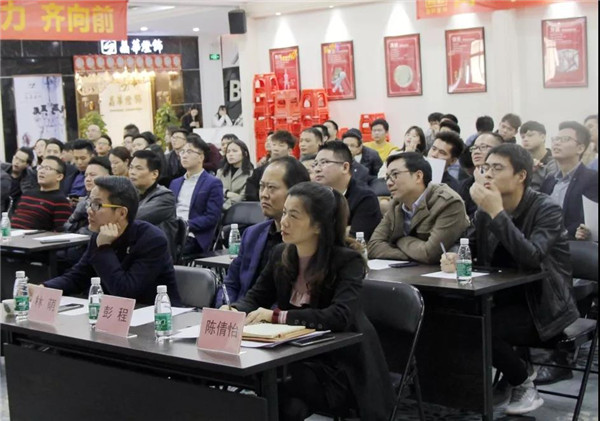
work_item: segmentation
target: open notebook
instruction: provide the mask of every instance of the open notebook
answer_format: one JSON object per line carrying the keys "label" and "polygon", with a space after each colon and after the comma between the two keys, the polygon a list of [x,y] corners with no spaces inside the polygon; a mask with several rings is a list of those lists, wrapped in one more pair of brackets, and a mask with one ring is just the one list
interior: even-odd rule
{"label": "open notebook", "polygon": [[303,326],[295,326],[278,324],[262,323],[244,326],[243,333],[243,338],[253,340],[275,341],[283,339],[289,339],[316,331],[313,329],[307,329]]}

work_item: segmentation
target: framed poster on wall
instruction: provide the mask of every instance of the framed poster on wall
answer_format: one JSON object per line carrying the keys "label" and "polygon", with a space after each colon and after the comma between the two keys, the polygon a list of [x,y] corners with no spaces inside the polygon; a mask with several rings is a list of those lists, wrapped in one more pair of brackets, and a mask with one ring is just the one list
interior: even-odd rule
{"label": "framed poster on wall", "polygon": [[356,99],[354,63],[353,58],[353,41],[345,41],[343,42],[326,43],[321,44],[322,64],[323,86],[327,93],[328,100]]}
{"label": "framed poster on wall", "polygon": [[451,30],[445,31],[446,56],[447,78],[447,90],[448,94],[461,93],[486,92],[485,49],[484,28],[481,27],[467,29]]}
{"label": "framed poster on wall", "polygon": [[386,66],[387,96],[390,97],[405,96],[422,95],[422,85],[420,51],[420,34],[411,34],[402,36],[384,37],[384,43]]}
{"label": "framed poster on wall", "polygon": [[587,62],[587,48],[586,17],[575,18],[542,20],[543,72],[545,88],[580,87],[588,87]]}
{"label": "framed poster on wall", "polygon": [[299,61],[299,50],[298,46],[293,46],[284,48],[273,49],[269,49],[270,65],[271,72],[275,74],[280,89],[294,89],[300,94],[301,87]]}

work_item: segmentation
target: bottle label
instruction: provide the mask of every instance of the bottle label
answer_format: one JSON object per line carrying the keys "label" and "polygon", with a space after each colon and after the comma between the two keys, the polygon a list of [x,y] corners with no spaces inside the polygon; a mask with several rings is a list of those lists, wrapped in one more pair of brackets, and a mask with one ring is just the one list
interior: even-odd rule
{"label": "bottle label", "polygon": [[472,262],[469,260],[458,260],[456,263],[456,270],[458,279],[463,278],[470,278],[472,275]]}
{"label": "bottle label", "polygon": [[231,243],[229,246],[229,250],[228,248],[229,255],[236,256],[239,254],[240,243]]}
{"label": "bottle label", "polygon": [[11,231],[11,230],[10,226],[3,226],[1,229],[1,233],[2,237],[10,237]]}
{"label": "bottle label", "polygon": [[98,303],[90,303],[89,306],[89,319],[92,320],[97,320],[100,308],[100,304]]}
{"label": "bottle label", "polygon": [[172,330],[172,317],[171,313],[156,313],[155,316],[155,331],[159,331],[163,332]]}
{"label": "bottle label", "polygon": [[15,297],[15,311],[17,312],[28,311],[29,309],[29,297],[27,296],[19,296]]}

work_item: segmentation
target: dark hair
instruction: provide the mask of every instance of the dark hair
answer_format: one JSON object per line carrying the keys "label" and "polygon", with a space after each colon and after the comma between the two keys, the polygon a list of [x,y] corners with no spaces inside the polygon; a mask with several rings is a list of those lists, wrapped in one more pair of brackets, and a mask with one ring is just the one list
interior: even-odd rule
{"label": "dark hair", "polygon": [[48,160],[52,160],[58,164],[58,170],[57,170],[59,173],[64,175],[66,171],[66,166],[64,162],[58,157],[54,156],[49,156],[43,158],[42,162],[48,159]]}
{"label": "dark hair", "polygon": [[38,138],[34,144],[34,148],[39,142],[44,142],[47,146],[48,140],[44,138],[39,138],[39,140]]}
{"label": "dark hair", "polygon": [[111,204],[119,205],[127,208],[128,210],[127,217],[128,223],[132,224],[136,217],[139,203],[138,192],[132,183],[127,177],[117,176],[103,176],[95,178],[94,183],[97,187],[107,191],[109,195],[108,199]]}
{"label": "dark hair", "polygon": [[282,130],[278,130],[274,132],[272,136],[271,141],[283,142],[287,144],[289,149],[293,149],[294,148],[296,144],[296,140],[292,134],[288,131]]}
{"label": "dark hair", "polygon": [[131,140],[135,140],[137,138],[144,138],[148,144],[149,145],[155,144],[157,142],[157,138],[156,137],[152,132],[148,131],[143,131],[145,132],[140,133]]}
{"label": "dark hair", "polygon": [[313,134],[317,139],[318,143],[322,144],[324,135],[323,134],[317,127],[318,126],[312,126],[301,131],[303,132],[307,132]]}
{"label": "dark hair", "polygon": [[51,138],[47,140],[46,145],[47,146],[51,144],[56,145],[58,146],[61,152],[64,150],[64,143],[59,140],[55,138]]}
{"label": "dark hair", "polygon": [[139,134],[139,128],[134,124],[129,124],[124,127],[124,132],[125,132],[129,135],[134,136],[138,134]]}
{"label": "dark hair", "polygon": [[186,139],[186,143],[190,143],[193,147],[202,151],[206,160],[210,153],[210,149],[209,147],[199,135],[195,133],[191,133],[190,135],[189,133]]}
{"label": "dark hair", "polygon": [[[219,116],[219,112],[221,109],[225,109],[225,110],[227,114],[227,107],[224,105],[220,105],[218,108],[218,110],[216,114],[214,115]],[[190,109],[191,111],[191,108]]]}
{"label": "dark hair", "polygon": [[573,129],[576,133],[576,139],[577,143],[584,145],[585,149],[587,149],[589,145],[591,136],[587,128],[580,123],[575,121],[564,121],[559,124],[559,130],[568,129]]}
{"label": "dark hair", "polygon": [[501,144],[505,143],[505,141],[503,137],[499,134],[496,132],[483,132],[478,135],[473,142],[473,145],[477,139],[481,136],[485,135],[486,136],[490,136],[494,138],[495,140]]}
{"label": "dark hair", "polygon": [[430,114],[429,113],[428,120],[429,123],[434,122],[440,122],[443,116],[444,116],[442,113],[438,112],[434,112]]}
{"label": "dark hair", "polygon": [[382,125],[384,128],[385,132],[388,132],[389,130],[389,126],[388,122],[384,119],[383,120],[382,118],[374,120],[370,125],[371,130],[374,126],[378,125]]}
{"label": "dark hair", "polygon": [[145,160],[149,171],[158,171],[159,175],[159,179],[162,172],[162,164],[161,157],[157,153],[150,150],[140,150],[133,153],[132,159],[136,158]]}
{"label": "dark hair", "polygon": [[421,171],[423,174],[423,179],[424,185],[426,188],[431,181],[432,177],[432,171],[431,166],[422,154],[418,152],[404,152],[400,153],[392,154],[387,158],[386,163],[388,168],[392,162],[398,159],[403,159],[407,169],[410,173],[414,173],[417,171]]}
{"label": "dark hair", "polygon": [[362,135],[360,131],[355,128],[351,128],[345,132],[342,136],[342,140],[348,137],[350,137],[354,138],[358,140],[358,146],[362,145]]}
{"label": "dark hair", "polygon": [[73,150],[87,150],[90,155],[96,155],[94,144],[90,141],[85,139],[78,139],[73,142]]}
{"label": "dark hair", "polygon": [[348,146],[341,141],[333,141],[323,144],[319,149],[319,151],[326,150],[332,151],[336,158],[348,163],[351,165],[353,160],[352,155]]}
{"label": "dark hair", "polygon": [[179,129],[179,127],[175,125],[168,125],[166,129],[169,133],[170,134],[172,135],[175,131]]}
{"label": "dark hair", "polygon": [[33,163],[34,157],[34,153],[32,148],[23,146],[18,149],[18,151],[25,152],[23,153],[27,154],[27,164],[30,165]]}
{"label": "dark hair", "polygon": [[460,166],[465,169],[470,169],[474,168],[474,164],[473,162],[471,153],[468,148],[465,148],[461,154],[458,161],[459,161]]}
{"label": "dark hair", "polygon": [[106,169],[107,170],[109,175],[112,175],[112,171],[110,161],[105,157],[93,156],[90,160],[88,164],[88,168],[91,165],[97,165],[102,167]]}
{"label": "dark hair", "polygon": [[[247,146],[244,142],[237,138],[235,138],[228,144],[227,149],[232,144],[236,145],[241,149],[242,153],[242,161],[240,170],[244,174],[249,174],[253,171],[253,166],[250,160],[250,156],[249,151]],[[231,166],[225,157],[223,168],[223,175],[227,176],[233,169],[235,167]]]}
{"label": "dark hair", "polygon": [[231,140],[238,139],[237,135],[236,135],[232,133],[227,133],[222,136],[221,141],[226,140],[224,139]]}
{"label": "dark hair", "polygon": [[[316,225],[319,229],[317,248],[315,253],[311,258],[306,270],[305,277],[309,285],[309,290],[311,294],[311,302],[315,302],[328,285],[324,285],[327,279],[334,281],[334,277],[330,276],[333,269],[332,262],[336,247],[346,247],[346,229],[349,218],[348,204],[343,195],[330,187],[311,182],[302,182],[291,188],[288,192],[288,197],[296,197],[302,202],[304,209],[309,216],[312,225]],[[296,245],[286,244],[283,252],[281,264],[276,270],[288,274],[282,278],[297,280],[299,261]]]}
{"label": "dark hair", "polygon": [[63,150],[66,151],[72,151],[73,149],[73,147],[74,141],[70,140],[72,141],[67,141],[67,142],[63,144]]}
{"label": "dark hair", "polygon": [[320,131],[322,135],[322,138],[327,137],[329,141],[330,134],[329,136],[329,131],[327,127],[321,124],[316,124],[310,127]]}
{"label": "dark hair", "polygon": [[99,139],[102,138],[108,140],[110,146],[112,146],[112,140],[109,135],[105,134],[101,134],[101,137],[100,135]]}
{"label": "dark hair", "polygon": [[584,125],[588,120],[593,119],[597,121],[598,120],[598,116],[597,114],[593,114],[588,116],[584,119]]}
{"label": "dark hair", "polygon": [[502,117],[501,122],[505,122],[509,124],[510,126],[516,130],[518,130],[522,123],[520,118],[517,114],[508,113]]}
{"label": "dark hair", "polygon": [[485,115],[487,116],[482,116],[478,117],[475,124],[477,132],[492,132],[494,128],[494,122],[492,118],[492,117]]}
{"label": "dark hair", "polygon": [[310,175],[306,167],[293,157],[289,156],[281,157],[271,160],[267,165],[267,167],[274,165],[279,165],[285,168],[285,172],[283,178],[284,183],[288,189],[301,182],[310,181]]}
{"label": "dark hair", "polygon": [[175,128],[174,130],[170,132],[171,136],[172,136],[177,133],[181,133],[185,136],[187,137],[189,133],[185,128],[182,128],[174,126]]}
{"label": "dark hair", "polygon": [[130,152],[126,147],[122,146],[118,146],[110,150],[109,156],[110,155],[114,155],[123,161],[128,161],[130,164],[131,160],[131,156]]}
{"label": "dark hair", "polygon": [[460,134],[461,131],[460,126],[452,121],[448,120],[447,120],[440,122],[440,129],[444,127],[448,128],[452,131],[458,134]]}
{"label": "dark hair", "polygon": [[299,161],[301,162],[310,161],[308,160],[313,160],[316,158],[316,154],[308,154],[300,156]]}
{"label": "dark hair", "polygon": [[493,153],[509,159],[513,168],[513,173],[515,174],[521,171],[526,171],[527,176],[524,183],[524,187],[528,187],[531,181],[533,169],[533,159],[528,151],[519,145],[511,143],[505,143],[491,149],[486,156],[486,161]]}
{"label": "dark hair", "polygon": [[411,126],[405,133],[405,135],[409,133],[412,129],[416,131],[419,138],[419,143],[417,146],[416,150],[422,153],[425,153],[426,147],[427,147],[425,135],[423,131],[420,127],[416,126]]}
{"label": "dark hair", "polygon": [[329,122],[330,123],[335,127],[336,131],[340,130],[338,125],[335,121],[331,120],[327,120],[323,123],[325,123]]}
{"label": "dark hair", "polygon": [[529,131],[536,131],[543,134],[546,134],[546,129],[544,125],[536,121],[527,121],[520,126],[519,133],[522,135],[528,132]]}
{"label": "dark hair", "polygon": [[459,123],[458,119],[457,118],[454,114],[446,113],[448,114],[444,114],[441,118],[440,121],[445,118],[450,120],[457,124]]}
{"label": "dark hair", "polygon": [[446,132],[440,132],[435,135],[435,139],[439,139],[448,144],[452,146],[451,150],[451,154],[453,158],[458,158],[461,154],[465,148],[465,145],[459,135],[454,132],[444,131]]}

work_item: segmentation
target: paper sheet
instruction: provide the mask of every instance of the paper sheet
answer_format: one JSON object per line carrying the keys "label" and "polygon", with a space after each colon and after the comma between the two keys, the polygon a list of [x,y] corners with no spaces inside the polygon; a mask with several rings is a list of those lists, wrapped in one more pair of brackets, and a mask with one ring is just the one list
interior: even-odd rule
{"label": "paper sheet", "polygon": [[442,179],[445,168],[446,162],[445,160],[434,158],[428,158],[428,157],[424,159],[426,159],[430,164],[432,168],[432,178],[431,182],[438,184],[442,182]]}
{"label": "paper sheet", "polygon": [[63,315],[74,316],[88,313],[88,300],[80,298],[73,297],[63,296],[60,301],[60,305],[75,304],[82,304],[84,307],[62,312],[58,314]]}
{"label": "paper sheet", "polygon": [[[133,311],[132,319],[130,325],[132,327],[154,322],[154,306],[147,306],[149,307],[140,308]],[[195,310],[193,308],[182,308],[172,307],[172,317],[188,312]]]}
{"label": "paper sheet", "polygon": [[389,264],[403,263],[407,263],[407,261],[394,260],[372,259],[368,261],[368,266],[370,270],[375,270],[388,269],[390,268]]}
{"label": "paper sheet", "polygon": [[15,230],[11,230],[11,237],[18,237],[23,236],[27,234],[33,233],[39,231],[37,230],[33,230],[17,229],[13,229]]}
{"label": "paper sheet", "polygon": [[40,237],[34,238],[37,240],[41,242],[42,243],[49,243],[59,241],[64,241],[77,240],[82,239],[89,238],[89,236],[80,234],[68,233],[66,234],[61,234],[52,236]]}
{"label": "paper sheet", "polygon": [[[448,273],[440,271],[438,272],[430,273],[421,275],[421,276],[428,277],[437,278],[448,279],[452,279],[456,280],[458,278],[457,277],[455,272],[451,273]],[[473,271],[472,274],[472,278],[488,275],[490,273],[477,272]]]}
{"label": "paper sheet", "polygon": [[594,202],[586,197],[582,196],[584,216],[584,223],[592,233],[591,241],[598,241],[598,203]]}

